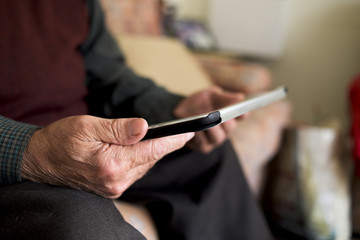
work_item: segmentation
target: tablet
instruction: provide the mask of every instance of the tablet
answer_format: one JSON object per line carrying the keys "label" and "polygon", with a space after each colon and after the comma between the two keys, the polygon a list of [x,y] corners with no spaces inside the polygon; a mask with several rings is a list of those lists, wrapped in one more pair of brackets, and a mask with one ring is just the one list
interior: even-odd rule
{"label": "tablet", "polygon": [[229,120],[240,116],[244,114],[277,101],[281,100],[287,96],[287,87],[280,87],[276,89],[259,95],[253,96],[235,104],[212,111],[207,113],[185,118],[161,123],[152,125],[149,126],[148,131],[143,140],[157,138],[162,137],[189,132],[195,132],[205,130],[215,126]]}

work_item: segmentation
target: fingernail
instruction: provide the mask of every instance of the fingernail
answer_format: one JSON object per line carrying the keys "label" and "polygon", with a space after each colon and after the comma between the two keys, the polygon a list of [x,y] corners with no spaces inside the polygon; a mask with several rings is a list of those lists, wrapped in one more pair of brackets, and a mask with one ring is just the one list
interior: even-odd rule
{"label": "fingernail", "polygon": [[188,133],[186,137],[188,142],[190,140],[194,137],[195,133],[193,132],[189,133]]}
{"label": "fingernail", "polygon": [[135,119],[128,122],[128,130],[129,136],[134,137],[136,137],[142,134],[143,130],[143,124],[141,120],[139,119]]}

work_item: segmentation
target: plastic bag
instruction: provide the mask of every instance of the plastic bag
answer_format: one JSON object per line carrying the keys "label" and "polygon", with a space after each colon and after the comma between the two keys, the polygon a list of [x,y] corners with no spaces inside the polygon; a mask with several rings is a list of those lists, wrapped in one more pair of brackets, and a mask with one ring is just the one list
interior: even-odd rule
{"label": "plastic bag", "polygon": [[306,239],[337,239],[342,240],[350,238],[351,226],[349,217],[350,215],[350,193],[349,188],[350,178],[349,161],[342,154],[340,135],[336,129],[327,127],[301,126],[286,130],[283,145],[281,151],[273,161],[269,167],[269,174],[266,185],[266,191],[263,198],[264,208],[271,221],[287,231],[294,233]]}

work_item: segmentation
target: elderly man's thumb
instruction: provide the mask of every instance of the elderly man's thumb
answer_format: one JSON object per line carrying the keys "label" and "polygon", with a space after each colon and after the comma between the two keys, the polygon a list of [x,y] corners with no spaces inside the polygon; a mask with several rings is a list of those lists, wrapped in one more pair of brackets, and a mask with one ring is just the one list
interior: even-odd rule
{"label": "elderly man's thumb", "polygon": [[140,141],[145,135],[147,131],[148,125],[145,119],[138,118],[126,118],[122,119],[101,119],[97,126],[95,127],[96,135],[98,135],[94,138],[99,138],[99,140],[105,143],[115,144],[120,145],[131,145],[136,143]]}

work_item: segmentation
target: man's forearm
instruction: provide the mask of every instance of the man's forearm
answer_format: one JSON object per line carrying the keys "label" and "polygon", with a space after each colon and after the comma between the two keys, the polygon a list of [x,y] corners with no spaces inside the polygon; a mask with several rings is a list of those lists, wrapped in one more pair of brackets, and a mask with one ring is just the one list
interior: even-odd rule
{"label": "man's forearm", "polygon": [[10,119],[0,116],[0,183],[5,184],[9,184],[21,181],[21,164],[23,156],[25,150],[29,140],[35,130],[40,128],[37,126],[31,125],[14,121]]}
{"label": "man's forearm", "polygon": [[160,87],[155,85],[151,80],[139,76],[127,67],[125,57],[119,48],[116,42],[107,29],[105,25],[103,13],[98,2],[93,0],[88,0],[90,20],[90,31],[88,37],[80,49],[84,57],[84,61],[87,73],[87,85],[89,89],[88,101],[90,114],[107,118],[142,117],[146,119],[150,124],[174,119],[173,109],[183,97],[171,93]]}

